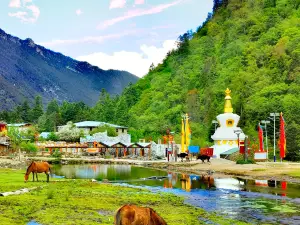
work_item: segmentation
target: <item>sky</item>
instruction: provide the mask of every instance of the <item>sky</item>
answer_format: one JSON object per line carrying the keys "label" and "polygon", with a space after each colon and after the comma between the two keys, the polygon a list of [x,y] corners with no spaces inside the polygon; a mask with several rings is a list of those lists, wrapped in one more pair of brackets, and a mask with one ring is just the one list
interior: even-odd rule
{"label": "sky", "polygon": [[30,38],[36,43],[52,50],[81,61],[86,61],[105,70],[112,69],[124,70],[141,77],[147,73],[151,64],[157,65],[164,59],[168,51],[176,47],[175,42],[179,35],[191,29],[195,30],[206,18],[208,13],[212,11],[213,0],[0,0],[0,26],[5,32],[23,39]]}

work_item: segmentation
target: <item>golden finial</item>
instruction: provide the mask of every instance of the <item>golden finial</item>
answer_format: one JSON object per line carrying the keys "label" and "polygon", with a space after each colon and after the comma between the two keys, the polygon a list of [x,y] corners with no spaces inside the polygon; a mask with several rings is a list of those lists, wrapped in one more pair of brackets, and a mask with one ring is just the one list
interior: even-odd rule
{"label": "golden finial", "polygon": [[231,90],[230,91],[228,87],[225,91],[226,96],[230,96]]}
{"label": "golden finial", "polygon": [[230,91],[228,87],[225,92],[226,96],[225,95],[225,100],[224,113],[232,113],[233,111],[233,110],[231,102],[231,95],[230,97],[231,89]]}

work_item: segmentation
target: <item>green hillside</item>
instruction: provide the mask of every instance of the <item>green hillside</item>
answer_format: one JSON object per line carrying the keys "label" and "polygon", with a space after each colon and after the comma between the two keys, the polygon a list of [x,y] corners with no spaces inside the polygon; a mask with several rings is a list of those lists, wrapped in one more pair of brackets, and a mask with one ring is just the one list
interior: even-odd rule
{"label": "green hillside", "polygon": [[[164,131],[168,126],[180,134],[181,113],[188,112],[192,118],[193,142],[197,144],[206,145],[213,130],[212,121],[218,114],[223,112],[224,102],[224,91],[228,86],[232,91],[234,112],[242,116],[239,125],[252,138],[257,138],[256,128],[259,121],[268,117],[270,112],[283,112],[287,125],[286,129],[288,149],[291,157],[299,156],[300,142],[300,10],[300,0],[230,0],[227,5],[220,6],[209,21],[205,23],[194,33],[189,32],[181,36],[179,42],[179,49],[170,53],[163,63],[154,68],[150,68],[149,74],[137,83],[126,90],[120,98],[118,104],[124,104],[124,109],[129,107],[129,113],[117,118],[114,122],[128,124],[149,134]],[[269,126],[269,133],[272,141],[273,126]]]}
{"label": "green hillside", "polygon": [[[287,147],[288,152],[287,159],[300,160],[300,0],[223,0],[223,4],[217,3],[221,0],[214,0],[215,4],[213,16],[209,16],[207,21],[194,32],[189,31],[178,38],[178,49],[170,52],[164,61],[156,67],[151,66],[147,75],[135,84],[128,87],[124,90],[121,96],[111,98],[107,92],[102,91],[98,102],[92,109],[80,103],[72,103],[65,102],[60,106],[54,101],[49,103],[47,110],[40,118],[33,113],[32,119],[26,118],[28,109],[28,103],[18,107],[12,113],[2,112],[0,118],[11,122],[32,120],[39,121],[39,131],[48,131],[56,126],[71,120],[75,122],[82,120],[99,120],[129,126],[133,141],[144,137],[155,140],[163,135],[168,127],[175,132],[175,141],[180,142],[181,115],[188,112],[191,117],[192,143],[202,146],[211,145],[210,137],[215,130],[212,121],[218,114],[223,113],[224,101],[224,92],[227,87],[232,90],[232,100],[234,112],[242,116],[239,125],[250,138],[251,145],[257,143],[257,125],[260,120],[268,119],[271,112],[283,112],[286,123]],[[272,152],[273,136],[272,119],[268,128],[269,146]],[[278,117],[276,123],[276,132],[280,131]]]}

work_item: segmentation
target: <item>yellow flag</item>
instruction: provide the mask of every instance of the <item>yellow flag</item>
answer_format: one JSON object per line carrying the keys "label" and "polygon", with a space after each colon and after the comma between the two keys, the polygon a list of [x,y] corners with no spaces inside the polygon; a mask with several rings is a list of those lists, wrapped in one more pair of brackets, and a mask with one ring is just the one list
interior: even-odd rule
{"label": "yellow flag", "polygon": [[182,153],[185,152],[185,138],[184,125],[184,121],[182,118],[182,124],[181,139],[181,151]]}
{"label": "yellow flag", "polygon": [[186,114],[186,124],[185,128],[186,142],[186,151],[188,151],[188,148],[190,144],[191,138],[191,132],[189,124],[189,121],[188,114]]}

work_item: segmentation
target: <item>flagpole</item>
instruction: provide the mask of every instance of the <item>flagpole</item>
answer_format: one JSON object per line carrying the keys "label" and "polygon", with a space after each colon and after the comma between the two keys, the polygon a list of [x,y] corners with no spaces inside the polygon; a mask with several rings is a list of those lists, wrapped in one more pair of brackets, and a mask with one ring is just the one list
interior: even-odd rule
{"label": "flagpole", "polygon": [[274,162],[276,162],[276,153],[275,155],[276,151],[276,142],[275,144],[276,139],[275,124],[276,116],[279,116],[279,113],[270,113],[270,116],[273,116],[274,120]]}
{"label": "flagpole", "polygon": [[268,154],[269,155],[268,147],[268,143],[267,128],[267,124],[271,122],[267,120],[262,120],[261,122],[265,124],[266,139],[266,144],[267,156],[267,161],[269,158]]}

